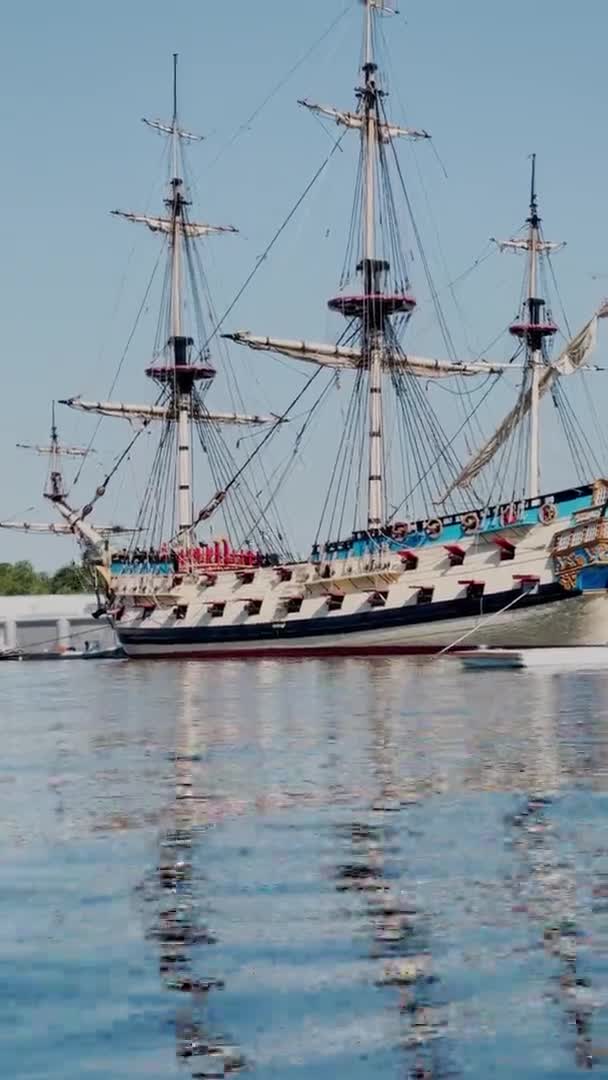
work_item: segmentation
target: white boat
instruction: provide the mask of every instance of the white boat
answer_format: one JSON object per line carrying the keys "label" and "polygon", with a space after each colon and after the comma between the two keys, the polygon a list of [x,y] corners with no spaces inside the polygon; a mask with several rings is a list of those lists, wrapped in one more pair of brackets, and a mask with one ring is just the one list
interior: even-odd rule
{"label": "white boat", "polygon": [[[169,140],[171,165],[163,215],[114,211],[129,221],[145,225],[167,245],[168,267],[156,352],[146,374],[158,388],[155,402],[139,404],[71,398],[64,403],[88,414],[125,419],[136,426],[118,463],[85,503],[76,506],[59,479],[46,494],[65,528],[81,541],[95,570],[120,644],[130,657],[194,657],[435,652],[455,643],[517,646],[595,645],[608,639],[608,481],[589,477],[557,491],[541,492],[541,400],[561,401],[563,380],[588,367],[604,305],[553,358],[550,347],[558,328],[539,295],[542,266],[558,246],[543,237],[533,164],[529,213],[521,234],[498,245],[526,256],[526,279],[522,309],[510,328],[516,351],[509,361],[413,356],[402,342],[416,308],[398,229],[398,195],[409,213],[410,203],[396,148],[400,139],[429,140],[426,130],[402,126],[389,119],[378,56],[377,20],[390,13],[384,0],[364,0],[363,62],[353,111],[301,101],[307,110],[337,125],[338,135],[325,164],[350,132],[359,139],[356,197],[341,293],[329,301],[329,309],[347,321],[335,344],[271,337],[240,331],[223,335],[233,343],[312,367],[310,378],[286,409],[264,415],[212,410],[205,399],[216,373],[210,348],[219,348],[219,323],[195,329],[186,323],[201,310],[197,242],[236,230],[191,220],[182,164],[185,145],[197,140],[178,120],[175,64],[172,120],[145,122]],[[248,481],[253,466],[303,406],[308,388],[315,384],[307,424],[321,399],[334,392],[338,375],[348,386],[348,405],[317,533],[307,558],[292,553],[276,516],[276,489],[266,480],[262,495]],[[93,512],[142,430],[159,432],[146,492],[129,545],[120,550],[92,522]],[[445,431],[431,402],[434,383],[448,385],[463,402],[464,385],[507,383],[516,373],[516,403],[492,436],[462,465],[454,448],[464,428],[473,439],[477,405],[451,432]],[[229,447],[230,430],[258,430],[258,440],[244,461]],[[446,322],[435,291],[431,290],[441,331]],[[576,443],[577,431],[568,412],[568,442]],[[193,469],[194,454],[202,449],[201,468]],[[204,493],[198,503],[193,476]],[[429,268],[421,245],[421,266]],[[303,428],[295,433],[294,454]]]}
{"label": "white boat", "polygon": [[553,669],[558,671],[590,669],[599,669],[608,667],[608,645],[593,646],[513,649],[489,648],[478,648],[463,652],[454,652],[453,655],[459,658],[463,667],[469,670],[493,670],[498,668],[517,669]]}
{"label": "white boat", "polygon": [[62,650],[57,649],[51,650],[4,649],[0,651],[0,661],[13,662],[33,661],[38,662],[48,661],[99,660],[108,660],[123,659],[125,655],[120,647],[103,648],[99,647],[79,650],[72,647]]}

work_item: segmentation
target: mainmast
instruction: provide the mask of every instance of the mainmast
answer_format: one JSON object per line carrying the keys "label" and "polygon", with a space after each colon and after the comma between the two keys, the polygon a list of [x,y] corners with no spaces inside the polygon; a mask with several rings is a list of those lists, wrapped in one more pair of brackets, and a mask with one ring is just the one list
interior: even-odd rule
{"label": "mainmast", "polygon": [[[365,286],[365,292],[368,296],[379,292],[379,279],[384,266],[375,260],[375,171],[379,90],[376,83],[377,67],[373,60],[373,18],[375,7],[370,0],[366,0],[364,14],[365,20],[364,85],[358,92],[363,105],[365,119],[361,131],[363,143],[363,159],[365,163],[365,196],[363,261],[361,265]],[[372,321],[364,315],[363,336],[363,355],[369,366],[369,459],[368,482],[368,530],[380,529],[384,519],[384,481],[382,374],[382,349],[383,327],[373,328]]]}
{"label": "mainmast", "polygon": [[191,411],[193,381],[188,376],[181,378],[177,370],[188,364],[188,348],[193,344],[193,340],[182,335],[182,227],[186,202],[183,192],[183,178],[179,176],[179,138],[177,96],[177,54],[173,54],[173,109],[171,129],[172,167],[169,197],[165,200],[171,223],[171,276],[170,345],[172,349],[175,372],[175,386],[177,413],[177,531],[179,538],[186,541],[193,521]]}
{"label": "mainmast", "polygon": [[382,147],[396,137],[429,138],[423,130],[402,128],[385,121],[382,104],[385,94],[381,87],[374,55],[374,23],[378,10],[387,11],[385,0],[364,0],[363,80],[356,92],[359,104],[355,114],[302,103],[318,112],[335,117],[336,123],[360,130],[363,170],[362,257],[357,269],[363,280],[363,295],[352,297],[338,297],[329,301],[330,309],[361,320],[361,348],[363,365],[368,371],[368,432],[369,442],[368,475],[367,528],[372,533],[381,531],[385,518],[384,446],[383,429],[383,372],[386,366],[387,332],[392,315],[411,312],[415,306],[414,298],[404,293],[388,295],[383,289],[390,270],[389,262],[378,256],[376,242],[377,197],[376,188],[376,167],[382,165],[379,156]]}
{"label": "mainmast", "polygon": [[[336,368],[349,367],[366,373],[367,405],[368,449],[367,530],[374,535],[380,533],[386,521],[385,452],[383,433],[383,379],[386,374],[393,378],[400,373],[417,376],[432,370],[438,375],[455,373],[478,374],[474,366],[410,357],[402,351],[397,338],[416,304],[409,290],[407,270],[401,247],[393,236],[387,239],[398,265],[393,268],[379,249],[379,238],[395,231],[397,225],[388,167],[388,154],[396,138],[430,139],[425,129],[399,126],[386,118],[384,106],[385,92],[382,87],[375,56],[375,20],[381,15],[395,14],[386,0],[362,0],[364,7],[362,63],[362,77],[356,92],[358,107],[353,111],[303,100],[299,103],[317,115],[333,120],[337,125],[358,133],[361,141],[359,164],[357,219],[359,228],[350,234],[357,237],[356,271],[363,282],[355,295],[340,295],[329,300],[329,309],[343,315],[351,324],[345,335],[347,345],[332,346],[310,342],[258,337],[247,332],[224,335],[241,344]],[[401,317],[399,330],[392,328],[392,317]]]}
{"label": "mainmast", "polygon": [[376,136],[375,119],[376,93],[374,77],[377,69],[373,59],[373,44],[372,39],[373,27],[372,18],[373,6],[369,0],[365,0],[365,42],[363,71],[366,85],[357,92],[364,104],[365,121],[362,130],[366,171],[365,196],[365,233],[364,256],[367,261],[373,260],[375,251],[375,150]]}

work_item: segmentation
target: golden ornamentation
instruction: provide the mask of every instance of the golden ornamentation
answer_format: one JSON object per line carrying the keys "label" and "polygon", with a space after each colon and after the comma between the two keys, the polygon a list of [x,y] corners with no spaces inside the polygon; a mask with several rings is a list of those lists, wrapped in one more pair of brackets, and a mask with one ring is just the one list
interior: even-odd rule
{"label": "golden ornamentation", "polygon": [[561,584],[563,588],[570,591],[576,587],[576,578],[577,574],[575,570],[569,570],[559,575],[560,584]]}

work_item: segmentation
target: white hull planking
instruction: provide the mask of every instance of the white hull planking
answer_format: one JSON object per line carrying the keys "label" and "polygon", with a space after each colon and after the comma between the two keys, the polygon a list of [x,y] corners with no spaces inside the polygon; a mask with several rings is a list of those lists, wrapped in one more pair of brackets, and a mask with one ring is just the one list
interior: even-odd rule
{"label": "white hull planking", "polygon": [[[154,596],[154,589],[167,589],[162,580],[152,586],[150,577],[115,578],[113,590],[127,604],[127,614],[115,628],[124,652],[133,657],[293,654],[375,651],[431,652],[458,643],[462,635],[468,635],[462,644],[524,647],[602,644],[608,640],[608,596],[601,592],[525,608],[515,603],[501,614],[445,618],[402,626],[309,636],[284,638],[278,629],[276,638],[211,643],[133,644],[123,638],[122,629],[199,629],[204,640],[205,629],[279,623],[320,617],[330,620],[336,616],[327,610],[322,595],[304,600],[300,615],[282,615],[278,606],[280,596],[300,593],[303,583],[321,583],[312,564],[303,563],[293,567],[293,580],[281,585],[272,569],[257,570],[252,584],[242,586],[232,572],[218,574],[216,584],[202,588],[192,580],[172,592],[174,603],[187,605],[187,617],[178,625],[168,609],[158,608],[144,624],[134,605],[136,596]],[[483,580],[487,596],[514,589],[517,575],[533,575],[541,586],[555,581],[551,553],[553,536],[565,526],[560,519],[548,526],[512,527],[503,533],[515,544],[514,560],[502,562],[492,534],[467,537],[460,542],[467,553],[463,565],[451,566],[442,542],[418,549],[419,565],[414,571],[404,571],[394,552],[379,556],[373,571],[365,559],[346,559],[345,564],[354,573],[382,573],[381,566],[400,571],[397,580],[381,584],[370,577],[367,585],[345,597],[341,614],[350,614],[366,605],[367,592],[376,588],[388,588],[387,609],[412,603],[417,587],[433,586],[435,601],[454,600],[464,595],[463,579]],[[264,598],[261,614],[247,618],[243,604],[250,598]],[[219,619],[209,620],[208,604],[225,601],[226,611]],[[339,586],[340,576],[327,578],[327,587]]]}
{"label": "white hull planking", "polygon": [[591,595],[555,602],[539,608],[519,610],[515,607],[502,613],[478,618],[446,619],[428,624],[290,639],[262,640],[251,642],[135,645],[124,641],[117,626],[118,635],[127,656],[144,658],[177,656],[208,657],[227,655],[246,656],[275,654],[280,655],[330,654],[357,652],[381,653],[389,651],[432,652],[453,645],[472,646],[490,645],[507,647],[532,648],[540,646],[601,645],[608,640],[608,596]]}

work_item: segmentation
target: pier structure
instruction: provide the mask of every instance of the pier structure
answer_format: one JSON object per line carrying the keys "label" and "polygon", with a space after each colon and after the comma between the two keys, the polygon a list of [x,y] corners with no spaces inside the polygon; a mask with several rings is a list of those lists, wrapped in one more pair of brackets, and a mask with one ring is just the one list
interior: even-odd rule
{"label": "pier structure", "polygon": [[29,651],[56,651],[72,648],[83,649],[87,640],[91,647],[107,648],[115,644],[113,631],[107,622],[93,617],[99,606],[94,594],[71,594],[65,595],[0,596],[0,649],[21,649]]}

